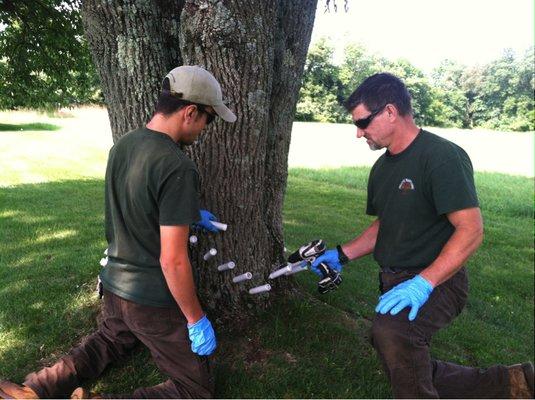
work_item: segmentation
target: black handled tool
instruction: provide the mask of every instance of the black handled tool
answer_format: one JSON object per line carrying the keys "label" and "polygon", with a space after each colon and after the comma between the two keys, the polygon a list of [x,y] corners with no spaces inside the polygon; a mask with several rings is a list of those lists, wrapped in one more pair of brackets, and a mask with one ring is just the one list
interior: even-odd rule
{"label": "black handled tool", "polygon": [[[319,239],[310,242],[302,246],[288,257],[288,263],[296,263],[302,261],[306,261],[311,264],[320,256],[325,253],[327,247],[324,241]],[[325,263],[321,262],[318,266],[319,269],[323,276],[323,277],[318,283],[318,291],[323,294],[331,290],[336,290],[342,281],[341,273],[331,268]]]}

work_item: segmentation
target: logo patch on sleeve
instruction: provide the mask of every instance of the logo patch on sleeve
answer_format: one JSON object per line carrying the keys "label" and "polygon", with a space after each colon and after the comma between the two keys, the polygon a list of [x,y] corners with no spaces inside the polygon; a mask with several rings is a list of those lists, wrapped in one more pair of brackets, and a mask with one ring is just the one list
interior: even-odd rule
{"label": "logo patch on sleeve", "polygon": [[415,187],[411,179],[407,178],[406,178],[402,180],[398,188],[402,193],[403,194],[407,193],[413,190],[415,190]]}

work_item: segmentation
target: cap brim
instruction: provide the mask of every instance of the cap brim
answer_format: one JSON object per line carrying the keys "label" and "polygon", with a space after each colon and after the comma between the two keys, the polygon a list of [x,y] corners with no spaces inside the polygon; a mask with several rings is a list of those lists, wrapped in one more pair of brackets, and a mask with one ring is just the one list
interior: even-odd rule
{"label": "cap brim", "polygon": [[213,105],[212,107],[217,114],[224,120],[231,123],[235,122],[237,118],[235,114],[227,107],[223,104],[219,105]]}

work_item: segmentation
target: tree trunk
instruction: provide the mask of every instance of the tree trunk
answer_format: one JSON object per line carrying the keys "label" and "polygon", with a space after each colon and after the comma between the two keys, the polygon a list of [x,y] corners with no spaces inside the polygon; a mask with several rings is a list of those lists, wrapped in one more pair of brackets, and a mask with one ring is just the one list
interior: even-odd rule
{"label": "tree trunk", "polygon": [[[134,0],[119,2],[96,0],[84,0],[83,13],[88,40],[101,77],[104,94],[108,106],[114,139],[146,122],[150,116],[162,77],[176,65],[201,65],[214,74],[222,86],[224,96],[238,117],[236,123],[228,124],[219,119],[202,134],[200,141],[187,150],[201,172],[201,204],[230,226],[226,232],[216,235],[199,235],[199,244],[192,249],[191,258],[198,275],[198,287],[203,304],[225,318],[247,313],[248,308],[269,304],[269,295],[248,295],[248,288],[268,282],[276,289],[283,288],[291,281],[287,278],[279,278],[275,283],[267,280],[270,271],[283,261],[282,207],[287,177],[287,161],[293,117],[313,24],[317,0],[261,0],[239,1],[195,0],[161,2]],[[239,284],[232,283],[232,277],[248,271],[254,274],[252,281]],[[236,262],[235,270],[217,273],[217,265],[231,260]],[[207,262],[201,257],[211,246],[218,250],[217,256]]]}
{"label": "tree trunk", "polygon": [[97,0],[84,0],[82,4],[82,15],[85,31],[93,58],[98,71],[104,96],[107,106],[114,142],[122,135],[146,123],[151,115],[165,72],[182,63],[179,48],[179,22],[184,0],[115,0],[111,1]]}

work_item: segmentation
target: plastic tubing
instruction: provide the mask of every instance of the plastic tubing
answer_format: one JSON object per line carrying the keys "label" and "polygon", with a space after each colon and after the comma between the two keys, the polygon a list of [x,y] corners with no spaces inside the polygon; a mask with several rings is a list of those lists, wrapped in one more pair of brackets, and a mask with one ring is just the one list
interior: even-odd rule
{"label": "plastic tubing", "polygon": [[218,271],[223,271],[230,270],[234,268],[235,268],[235,264],[233,261],[229,261],[229,262],[222,264],[217,267]]}
{"label": "plastic tubing", "polygon": [[249,291],[250,294],[256,294],[269,291],[271,290],[271,286],[270,284],[266,284],[264,285],[252,288]]}
{"label": "plastic tubing", "polygon": [[245,273],[234,277],[233,280],[234,283],[238,283],[243,281],[252,279],[252,273],[248,272]]}
{"label": "plastic tubing", "polygon": [[221,230],[226,231],[228,226],[227,224],[220,222],[214,221],[210,221],[215,227]]}
{"label": "plastic tubing", "polygon": [[295,266],[291,268],[291,271],[287,272],[286,275],[287,276],[291,275],[304,271],[308,269],[307,266]]}
{"label": "plastic tubing", "polygon": [[203,259],[206,261],[213,257],[217,254],[217,250],[215,248],[211,248],[209,251],[204,254]]}
{"label": "plastic tubing", "polygon": [[197,244],[198,240],[198,237],[195,235],[191,235],[189,238],[189,242],[194,245]]}
{"label": "plastic tubing", "polygon": [[269,279],[274,279],[280,276],[285,275],[289,272],[291,272],[292,267],[290,265],[286,265],[286,266],[274,271],[269,275]]}

